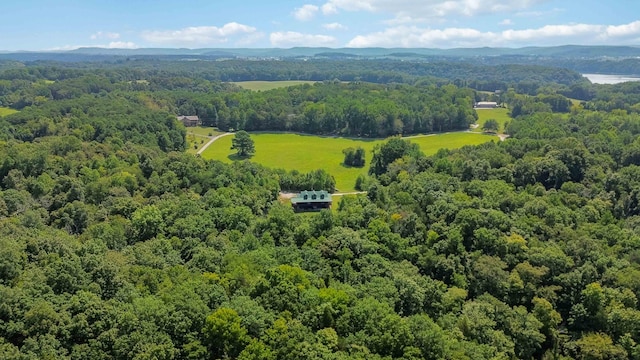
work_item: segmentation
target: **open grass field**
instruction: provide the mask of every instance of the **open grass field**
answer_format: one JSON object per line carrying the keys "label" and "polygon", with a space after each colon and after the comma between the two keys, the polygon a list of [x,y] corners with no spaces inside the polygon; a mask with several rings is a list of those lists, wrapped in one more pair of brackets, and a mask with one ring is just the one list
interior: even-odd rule
{"label": "open grass field", "polygon": [[254,91],[264,91],[278,88],[298,85],[305,84],[312,84],[316,81],[245,81],[243,82],[235,82],[233,83],[243,88]]}
{"label": "open grass field", "polygon": [[[335,177],[338,191],[343,192],[354,191],[355,181],[358,175],[367,173],[371,159],[371,151],[375,145],[385,141],[381,139],[355,139],[324,137],[308,135],[294,134],[257,133],[250,135],[255,143],[256,154],[250,160],[269,167],[306,172],[318,169],[325,169]],[[467,145],[478,144],[498,139],[494,136],[465,132],[450,133],[409,138],[412,142],[418,143],[425,154],[430,155],[435,154],[439,148],[457,148]],[[216,141],[203,152],[202,156],[207,159],[214,159],[226,162],[232,162],[235,158],[235,150],[230,150],[232,136],[226,136]],[[365,149],[367,165],[362,168],[345,167],[342,163],[344,157],[342,150],[346,148],[359,146]]]}
{"label": "open grass field", "polygon": [[0,107],[0,117],[6,116],[15,113],[19,111],[10,108],[4,107]]}
{"label": "open grass field", "polygon": [[582,100],[575,99],[573,98],[569,98],[569,99],[571,102],[573,106],[577,106],[581,104],[584,101]]}
{"label": "open grass field", "polygon": [[196,154],[198,150],[204,146],[209,140],[209,138],[204,136],[198,136],[191,134],[187,134],[186,138],[187,142],[187,153],[194,154]]}
{"label": "open grass field", "polygon": [[204,136],[216,136],[222,134],[222,132],[218,131],[216,128],[212,127],[203,127],[199,126],[197,127],[188,127],[186,128],[187,134],[194,134]]}
{"label": "open grass field", "polygon": [[210,139],[210,138],[221,134],[223,133],[212,127],[188,127],[187,132],[186,139],[188,144],[187,148],[187,152],[192,154],[196,154],[198,150],[204,146]]}
{"label": "open grass field", "polygon": [[477,123],[479,126],[472,131],[477,132],[482,132],[482,127],[487,119],[494,119],[498,121],[500,127],[498,132],[501,133],[504,131],[504,126],[506,121],[510,120],[509,114],[509,110],[505,108],[497,108],[493,109],[475,109],[479,117]]}
{"label": "open grass field", "polygon": [[464,132],[454,132],[448,133],[422,136],[418,137],[410,137],[406,139],[418,144],[425,155],[432,155],[436,154],[438,150],[443,148],[454,149],[460,148],[466,145],[478,145],[492,140],[499,141],[498,137],[493,135]]}

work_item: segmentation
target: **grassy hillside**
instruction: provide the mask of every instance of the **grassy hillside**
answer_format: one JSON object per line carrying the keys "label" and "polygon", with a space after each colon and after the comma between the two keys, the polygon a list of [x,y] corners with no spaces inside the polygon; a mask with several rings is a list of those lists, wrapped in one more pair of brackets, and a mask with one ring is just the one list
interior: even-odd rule
{"label": "grassy hillside", "polygon": [[[306,172],[317,169],[325,169],[336,178],[336,188],[341,192],[354,191],[355,181],[359,174],[367,174],[371,157],[371,151],[375,145],[384,142],[380,139],[375,140],[336,138],[313,136],[309,135],[260,133],[250,135],[255,143],[256,152],[251,160],[269,167]],[[429,135],[409,138],[419,144],[423,152],[428,155],[435,154],[439,148],[457,148],[467,145],[481,144],[498,138],[480,134],[462,132],[436,135]],[[202,155],[205,159],[214,159],[226,162],[233,162],[235,151],[230,149],[233,136],[228,136],[220,139],[210,146]],[[367,165],[362,168],[353,168],[342,165],[344,158],[342,150],[346,148],[359,146],[365,149]]]}
{"label": "grassy hillside", "polygon": [[237,85],[249,90],[258,91],[264,91],[273,89],[278,88],[298,85],[305,84],[312,84],[316,81],[244,81],[242,82],[233,82]]}

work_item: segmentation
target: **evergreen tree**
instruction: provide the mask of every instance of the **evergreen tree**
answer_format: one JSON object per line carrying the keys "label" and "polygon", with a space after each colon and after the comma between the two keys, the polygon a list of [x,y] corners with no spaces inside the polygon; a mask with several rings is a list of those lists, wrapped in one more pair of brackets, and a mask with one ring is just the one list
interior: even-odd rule
{"label": "evergreen tree", "polygon": [[251,139],[249,134],[246,131],[242,130],[236,133],[234,139],[232,139],[232,144],[231,149],[237,149],[237,155],[241,157],[247,157],[253,155],[255,152],[254,141]]}

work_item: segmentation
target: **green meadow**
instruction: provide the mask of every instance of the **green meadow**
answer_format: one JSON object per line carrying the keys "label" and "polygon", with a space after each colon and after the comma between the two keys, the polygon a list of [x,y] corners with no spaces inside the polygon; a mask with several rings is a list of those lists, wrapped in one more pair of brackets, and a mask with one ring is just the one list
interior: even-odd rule
{"label": "green meadow", "polygon": [[203,146],[209,141],[211,137],[214,137],[223,133],[212,127],[186,127],[187,133],[186,137],[187,143],[187,152],[189,153],[196,154],[199,149]]}
{"label": "green meadow", "polygon": [[[255,154],[250,160],[268,167],[305,172],[323,168],[335,177],[337,190],[343,192],[354,191],[355,181],[358,175],[367,173],[371,159],[371,151],[375,145],[385,141],[381,139],[355,139],[326,137],[298,134],[255,133],[250,135],[255,143]],[[418,144],[423,152],[428,155],[435,154],[440,148],[459,148],[465,145],[473,145],[499,139],[494,136],[465,132],[445,133],[447,134],[429,135],[407,138]],[[216,141],[203,152],[202,156],[207,159],[213,159],[231,163],[235,158],[235,150],[230,149],[233,136],[226,136]],[[347,167],[342,164],[344,157],[342,150],[346,148],[359,146],[365,149],[367,165],[362,168]]]}
{"label": "green meadow", "polygon": [[498,121],[499,125],[499,133],[502,133],[504,130],[505,123],[510,120],[509,110],[505,108],[495,108],[493,109],[475,109],[478,115],[478,119],[477,123],[479,126],[472,131],[477,132],[482,132],[482,127],[488,119],[494,119]]}
{"label": "green meadow", "polygon": [[211,137],[219,135],[223,133],[223,132],[218,131],[216,128],[212,127],[205,127],[199,126],[197,127],[188,127],[186,128],[187,134],[193,134],[201,136],[209,136]]}
{"label": "green meadow", "polygon": [[204,136],[197,135],[191,134],[188,133],[186,137],[187,145],[186,153],[196,154],[198,150],[204,146],[210,139],[208,137]]}
{"label": "green meadow", "polygon": [[0,107],[0,117],[6,116],[15,113],[19,111],[10,108],[4,107]]}
{"label": "green meadow", "polygon": [[245,81],[241,82],[232,82],[235,84],[245,89],[256,91],[264,91],[283,87],[287,87],[292,86],[304,84],[314,84],[316,81]]}

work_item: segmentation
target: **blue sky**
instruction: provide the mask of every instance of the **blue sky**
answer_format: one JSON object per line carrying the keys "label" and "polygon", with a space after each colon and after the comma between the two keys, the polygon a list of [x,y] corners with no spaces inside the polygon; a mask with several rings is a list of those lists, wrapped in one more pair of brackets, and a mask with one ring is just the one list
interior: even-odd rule
{"label": "blue sky", "polygon": [[183,0],[21,0],[2,2],[3,19],[0,23],[0,50],[63,50],[89,46],[116,48],[180,47],[189,48],[277,47],[288,48],[297,46],[356,47],[422,47],[426,48],[546,46],[572,44],[640,45],[640,1],[634,0],[411,0],[305,0],[273,1]]}

